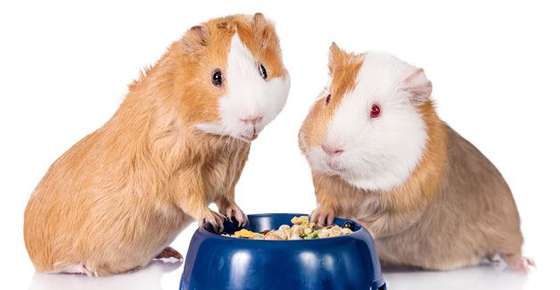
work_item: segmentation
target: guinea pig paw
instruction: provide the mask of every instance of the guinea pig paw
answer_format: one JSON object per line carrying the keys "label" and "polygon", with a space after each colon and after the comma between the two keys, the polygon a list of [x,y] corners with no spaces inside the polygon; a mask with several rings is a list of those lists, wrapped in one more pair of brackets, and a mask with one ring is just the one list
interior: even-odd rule
{"label": "guinea pig paw", "polygon": [[335,217],[335,210],[329,207],[320,206],[312,212],[311,217],[311,222],[317,223],[320,226],[327,226],[331,225],[334,221]]}
{"label": "guinea pig paw", "polygon": [[224,229],[224,228],[223,224],[226,217],[220,213],[219,213],[209,210],[203,217],[201,220],[201,226],[203,226],[207,224],[210,224],[216,233],[221,233]]}
{"label": "guinea pig paw", "polygon": [[535,263],[533,259],[520,256],[522,257],[518,257],[506,258],[506,262],[510,268],[512,270],[518,272],[527,273],[529,272],[531,267],[535,267]]}
{"label": "guinea pig paw", "polygon": [[231,221],[233,220],[231,219],[235,219],[240,227],[243,227],[247,225],[248,221],[248,219],[245,213],[235,204],[231,204],[231,205],[225,208],[224,211],[226,217]]}
{"label": "guinea pig paw", "polygon": [[183,260],[183,256],[176,250],[171,247],[166,247],[166,248],[162,250],[163,251],[154,258],[154,259],[159,260],[165,263],[177,263],[182,261]]}

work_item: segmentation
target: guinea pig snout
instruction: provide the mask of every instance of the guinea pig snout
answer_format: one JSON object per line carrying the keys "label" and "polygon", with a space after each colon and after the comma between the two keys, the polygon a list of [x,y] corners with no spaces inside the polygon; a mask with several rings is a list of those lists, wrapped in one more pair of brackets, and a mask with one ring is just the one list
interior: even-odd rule
{"label": "guinea pig snout", "polygon": [[241,118],[240,117],[240,122],[244,125],[244,129],[240,135],[242,138],[248,140],[246,141],[251,141],[255,140],[258,136],[258,134],[260,131],[261,126],[260,126],[263,120],[263,115],[261,114],[253,114],[255,115],[251,115]]}
{"label": "guinea pig snout", "polygon": [[321,146],[320,146],[322,150],[326,155],[326,163],[328,167],[332,170],[338,171],[342,171],[342,167],[339,158],[345,150],[342,147],[338,146],[334,146],[325,144],[321,144]]}
{"label": "guinea pig snout", "polygon": [[240,119],[241,122],[248,125],[252,125],[254,127],[263,120],[263,115],[259,114],[255,115],[253,115],[241,118]]}
{"label": "guinea pig snout", "polygon": [[336,156],[341,155],[344,151],[341,147],[326,145],[327,144],[322,144],[321,147],[324,152],[329,156]]}

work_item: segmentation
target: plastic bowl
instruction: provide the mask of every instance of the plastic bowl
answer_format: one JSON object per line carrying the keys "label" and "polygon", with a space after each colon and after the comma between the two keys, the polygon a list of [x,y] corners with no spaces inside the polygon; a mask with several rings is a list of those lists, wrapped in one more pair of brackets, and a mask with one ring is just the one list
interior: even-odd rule
{"label": "plastic bowl", "polygon": [[[333,290],[371,290],[386,289],[379,262],[371,235],[357,223],[350,220],[336,218],[335,223],[341,226],[349,222],[354,233],[344,236],[324,239],[280,241],[242,239],[222,236],[206,228],[199,228],[192,237],[188,251],[180,286],[180,290],[306,290],[310,289]],[[282,224],[290,224],[290,218],[304,214],[258,214],[249,216],[248,229],[259,232],[278,228]],[[224,232],[231,234],[237,229],[232,222],[226,222]]]}

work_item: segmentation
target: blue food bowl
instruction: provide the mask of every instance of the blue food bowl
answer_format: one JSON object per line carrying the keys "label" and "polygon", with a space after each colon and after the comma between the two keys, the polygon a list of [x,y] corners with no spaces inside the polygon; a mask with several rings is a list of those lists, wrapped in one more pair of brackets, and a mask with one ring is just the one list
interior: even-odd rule
{"label": "blue food bowl", "polygon": [[[306,290],[314,289],[329,290],[371,290],[386,289],[379,262],[371,235],[357,223],[350,220],[337,218],[334,222],[341,226],[349,224],[354,233],[344,236],[324,239],[280,241],[268,240],[249,240],[222,236],[207,228],[199,228],[193,236],[188,251],[180,286],[181,290]],[[258,214],[248,216],[249,220],[248,229],[257,232],[276,229],[283,224],[291,225],[291,218],[303,214]],[[238,229],[234,223],[226,222],[224,232],[230,234]]]}

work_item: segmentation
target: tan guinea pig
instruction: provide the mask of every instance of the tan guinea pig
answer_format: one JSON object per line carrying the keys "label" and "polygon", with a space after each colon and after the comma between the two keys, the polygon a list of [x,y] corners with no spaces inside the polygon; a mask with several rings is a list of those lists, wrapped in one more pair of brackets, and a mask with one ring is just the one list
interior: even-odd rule
{"label": "tan guinea pig", "polygon": [[299,139],[301,149],[310,163],[318,205],[312,216],[313,220],[322,224],[330,224],[336,215],[358,219],[375,236],[377,249],[384,264],[420,267],[426,269],[443,270],[478,264],[484,259],[499,255],[513,268],[525,271],[532,262],[521,255],[522,239],[518,212],[508,185],[495,167],[471,144],[438,118],[431,99],[431,84],[422,71],[392,56],[379,53],[350,54],[343,51],[333,44],[330,51],[330,83],[328,88],[314,104],[300,131]]}
{"label": "tan guinea pig", "polygon": [[[247,158],[251,141],[283,109],[289,89],[289,76],[283,65],[278,39],[272,24],[258,13],[253,16],[239,15],[215,19],[190,29],[181,39],[173,43],[157,64],[130,86],[130,91],[114,116],[102,127],[78,142],[53,164],[30,198],[25,214],[24,236],[28,252],[37,270],[41,272],[62,272],[83,273],[93,276],[104,276],[143,267],[155,257],[182,257],[179,253],[167,247],[180,231],[193,220],[205,220],[220,229],[224,214],[244,224],[246,217],[234,201],[234,188]],[[211,211],[207,205],[215,201],[223,215]]]}

